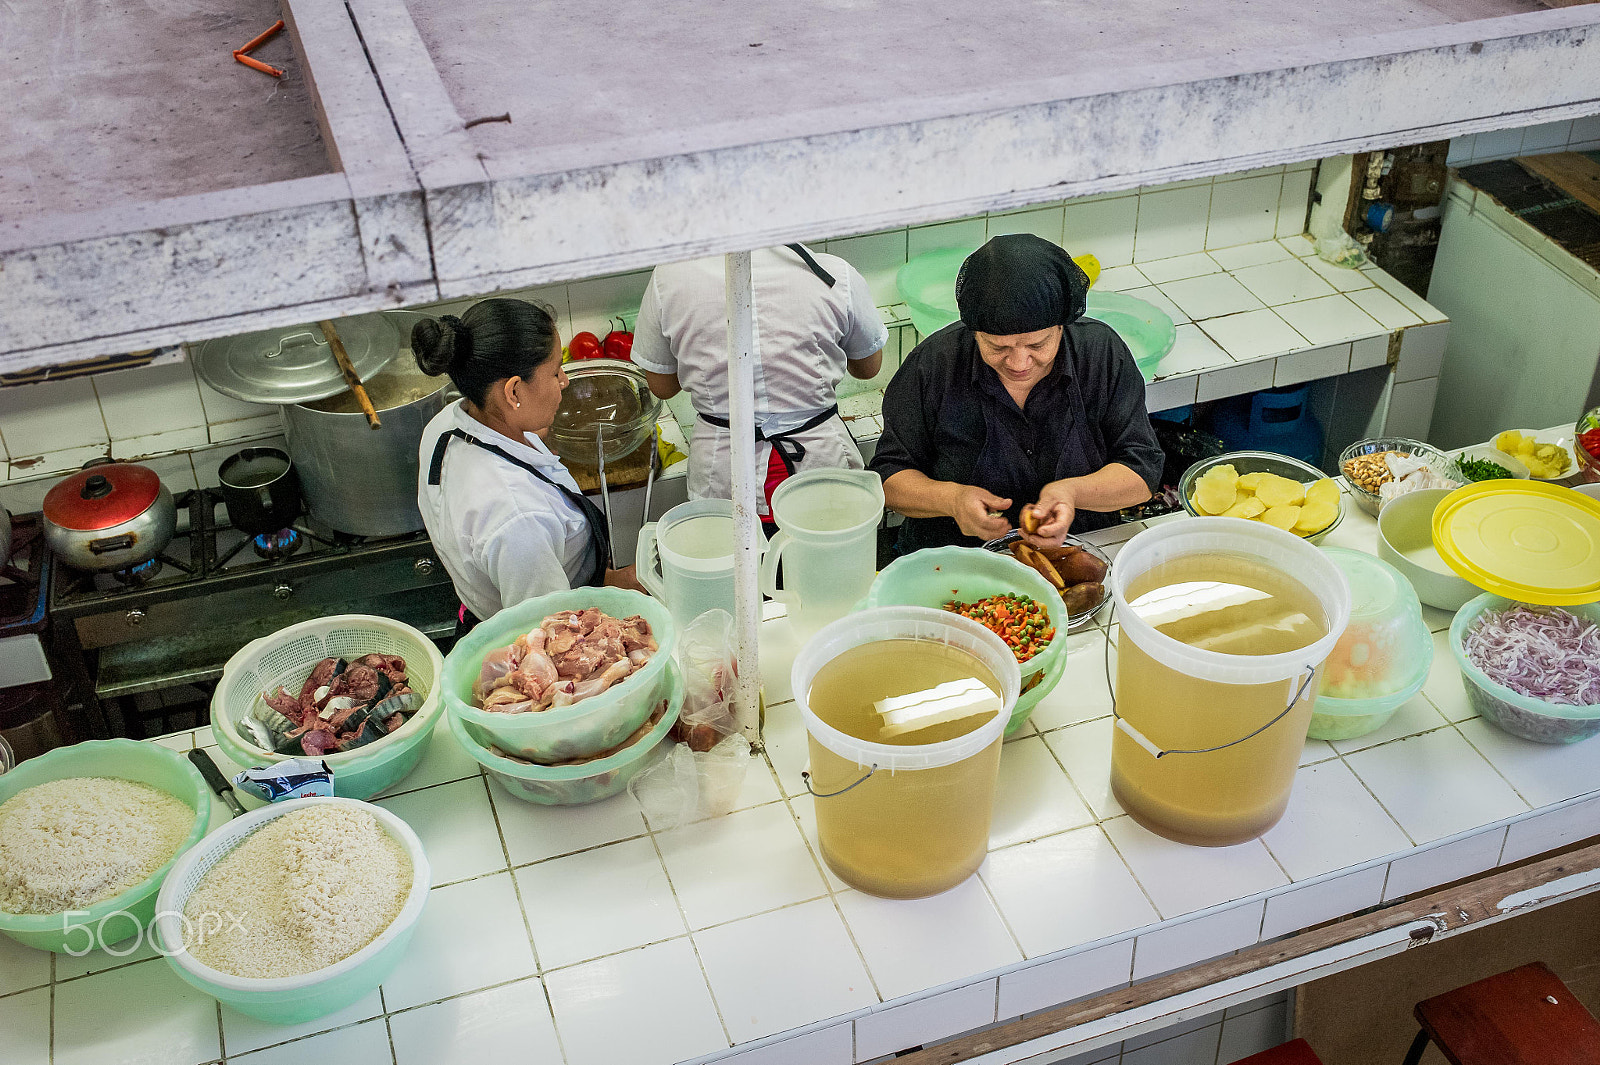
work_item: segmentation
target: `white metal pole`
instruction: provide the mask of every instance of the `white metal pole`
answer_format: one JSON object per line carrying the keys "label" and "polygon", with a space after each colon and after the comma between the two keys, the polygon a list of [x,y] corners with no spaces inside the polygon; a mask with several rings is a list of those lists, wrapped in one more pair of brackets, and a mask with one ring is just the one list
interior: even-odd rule
{"label": "white metal pole", "polygon": [[757,501],[762,480],[756,468],[755,453],[753,354],[754,328],[750,251],[728,253],[725,258],[731,481],[735,534],[734,579],[737,658],[739,669],[738,701],[740,726],[754,748],[760,745],[758,710],[760,679],[758,637],[762,605],[758,581],[760,529]]}

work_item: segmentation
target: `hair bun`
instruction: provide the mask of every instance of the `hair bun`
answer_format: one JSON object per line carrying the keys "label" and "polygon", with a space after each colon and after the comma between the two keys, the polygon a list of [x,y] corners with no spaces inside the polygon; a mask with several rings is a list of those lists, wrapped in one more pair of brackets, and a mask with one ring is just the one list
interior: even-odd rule
{"label": "hair bun", "polygon": [[436,319],[424,319],[413,326],[410,339],[412,350],[418,366],[426,375],[435,376],[446,373],[458,359],[470,356],[471,333],[455,315],[443,315]]}

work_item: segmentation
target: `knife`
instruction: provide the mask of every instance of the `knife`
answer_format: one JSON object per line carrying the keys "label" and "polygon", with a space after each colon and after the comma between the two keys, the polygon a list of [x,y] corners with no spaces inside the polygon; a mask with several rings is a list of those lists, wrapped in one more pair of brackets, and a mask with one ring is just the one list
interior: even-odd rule
{"label": "knife", "polygon": [[206,782],[217,794],[232,812],[232,816],[242,816],[245,812],[230,783],[207,752],[200,748],[195,748],[188,752],[189,759],[197,768]]}

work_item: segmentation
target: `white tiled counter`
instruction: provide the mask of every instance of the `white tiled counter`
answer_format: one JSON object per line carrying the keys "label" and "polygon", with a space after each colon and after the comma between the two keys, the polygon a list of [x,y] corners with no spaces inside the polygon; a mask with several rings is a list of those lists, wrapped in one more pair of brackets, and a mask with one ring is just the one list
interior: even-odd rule
{"label": "white tiled counter", "polygon": [[[544,808],[521,803],[487,780],[441,729],[419,768],[381,803],[416,827],[428,851],[437,885],[405,961],[383,988],[338,1014],[294,1028],[265,1027],[187,988],[145,947],[124,958],[50,956],[0,940],[0,1063],[28,1065],[197,1065],[205,1062],[430,1065],[508,1061],[636,1065],[719,1059],[744,1065],[848,1065],[1128,984],[1585,838],[1600,829],[1600,741],[1559,748],[1521,742],[1472,715],[1444,637],[1450,615],[1428,610],[1437,653],[1428,685],[1379,732],[1351,741],[1307,743],[1288,814],[1260,840],[1224,849],[1187,848],[1152,835],[1126,817],[1109,792],[1110,704],[1102,626],[1072,636],[1067,678],[1005,747],[989,858],[976,877],[934,899],[895,903],[846,889],[818,861],[811,804],[799,775],[806,758],[804,733],[786,681],[793,648],[771,621],[762,653],[768,705],[765,757],[753,761],[735,813],[668,831],[652,831],[627,794],[588,808]],[[1281,1023],[1282,1008],[1220,1022],[1222,1048],[1178,1058],[1193,1032],[1144,1050],[1160,1033],[1129,1042],[1123,1062],[1228,1061],[1229,1033]],[[1330,543],[1373,551],[1376,523],[1350,504]],[[211,743],[206,729],[157,741],[179,748]],[[1098,534],[1114,550],[1137,525]]]}

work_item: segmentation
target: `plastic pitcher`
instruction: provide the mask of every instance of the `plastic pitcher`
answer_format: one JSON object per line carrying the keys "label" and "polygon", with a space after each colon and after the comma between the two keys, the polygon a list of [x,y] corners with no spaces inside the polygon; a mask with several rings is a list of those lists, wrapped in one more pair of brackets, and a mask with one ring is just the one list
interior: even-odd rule
{"label": "plastic pitcher", "polygon": [[643,586],[666,605],[681,630],[707,610],[722,609],[734,614],[734,558],[735,532],[731,499],[699,499],[680,504],[667,511],[658,522],[647,522],[640,530],[637,542],[637,578]]}
{"label": "plastic pitcher", "polygon": [[[771,541],[761,568],[761,592],[786,604],[792,627],[801,640],[848,613],[867,593],[876,575],[877,529],[883,514],[884,498],[880,476],[867,470],[823,469],[804,472],[785,480],[772,495],[772,513],[779,530]],[[784,561],[784,590],[776,588],[779,559]]]}
{"label": "plastic pitcher", "polygon": [[[1019,690],[1019,671],[1013,654],[995,634],[973,621],[940,609],[899,606],[863,610],[822,628],[801,650],[792,669],[793,692],[808,732],[810,767],[806,782],[813,794],[821,855],[839,878],[864,892],[888,898],[919,898],[955,887],[977,870],[986,856],[1003,733]],[[831,708],[811,702],[817,673],[842,654],[882,641],[928,641],[972,656],[999,683],[1001,710],[971,732],[937,742],[904,745],[867,741],[841,731],[824,720]]]}
{"label": "plastic pitcher", "polygon": [[[1192,518],[1147,529],[1130,540],[1118,556],[1111,580],[1119,629],[1111,781],[1114,795],[1133,818],[1152,831],[1181,843],[1223,847],[1253,839],[1274,825],[1286,809],[1317,693],[1319,669],[1348,624],[1352,597],[1346,578],[1332,560],[1297,536],[1260,523],[1228,518]],[[1183,642],[1157,628],[1215,616],[1270,597],[1244,584],[1230,583],[1229,560],[1282,581],[1308,609],[1294,616],[1324,634],[1295,650],[1262,654],[1241,649],[1254,638],[1265,648],[1282,635],[1282,618],[1272,624],[1242,625],[1210,641],[1234,648],[1230,653]],[[1131,608],[1129,591],[1158,566],[1171,564],[1217,573],[1181,576],[1189,584],[1158,586],[1171,593],[1153,605]]]}

